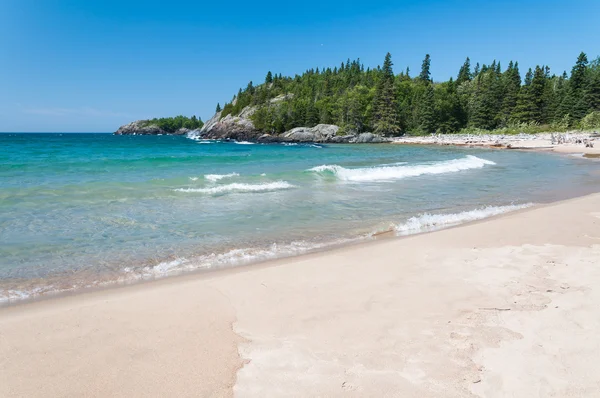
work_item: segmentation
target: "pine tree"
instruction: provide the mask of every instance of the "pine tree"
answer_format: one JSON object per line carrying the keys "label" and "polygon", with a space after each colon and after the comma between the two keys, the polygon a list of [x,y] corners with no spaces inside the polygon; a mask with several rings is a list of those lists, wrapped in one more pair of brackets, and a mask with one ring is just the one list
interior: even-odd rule
{"label": "pine tree", "polygon": [[530,86],[530,100],[532,103],[530,109],[530,113],[529,117],[534,123],[542,124],[546,122],[544,118],[546,108],[548,100],[545,96],[546,90],[546,74],[543,67],[536,66]]}
{"label": "pine tree", "polygon": [[531,123],[533,120],[536,112],[531,89],[533,78],[533,72],[530,67],[525,77],[524,85],[520,89],[517,99],[517,103],[513,111],[512,120],[516,122],[527,123]]}
{"label": "pine tree", "polygon": [[400,133],[400,127],[398,121],[396,109],[396,101],[394,89],[394,76],[392,68],[393,64],[391,60],[391,54],[387,52],[380,74],[380,78],[376,90],[373,107],[374,113],[374,122],[375,132],[387,135],[394,135]]}
{"label": "pine tree", "polygon": [[589,108],[585,101],[586,76],[588,60],[585,53],[581,52],[575,65],[572,70],[570,80],[570,97],[569,101],[571,105],[571,110],[570,114],[575,120],[579,121],[586,115]]}
{"label": "pine tree", "polygon": [[558,123],[563,120],[566,115],[570,112],[570,105],[567,104],[567,99],[569,90],[568,85],[568,76],[565,70],[562,75],[557,78],[555,84],[554,91],[555,99],[554,97],[555,105],[554,113],[552,119],[554,123]]}
{"label": "pine tree", "polygon": [[474,89],[469,104],[469,109],[470,125],[477,128],[488,129],[496,128],[500,122],[501,116],[500,112],[502,101],[503,88],[501,80],[501,75],[497,73],[496,65],[494,61],[493,67],[483,67],[480,73],[474,80]]}
{"label": "pine tree", "polygon": [[271,72],[272,71],[268,71],[268,72],[265,79],[265,83],[268,84],[273,82],[273,76]]}
{"label": "pine tree", "polygon": [[421,72],[419,76],[419,79],[423,81],[429,82],[431,81],[430,64],[431,60],[430,59],[430,55],[426,54],[425,58],[422,63]]}
{"label": "pine tree", "polygon": [[517,99],[521,84],[521,78],[518,67],[518,62],[513,64],[510,60],[508,68],[502,75],[503,92],[503,96],[499,120],[501,126],[507,126],[517,102]]}
{"label": "pine tree", "polygon": [[222,110],[219,102],[216,107],[216,113],[221,112]]}
{"label": "pine tree", "polygon": [[467,57],[464,63],[460,68],[456,82],[457,85],[460,85],[465,82],[473,80],[472,79],[470,61],[469,57]]}
{"label": "pine tree", "polygon": [[426,54],[425,58],[422,63],[421,71],[419,75],[417,84],[421,86],[417,91],[419,93],[416,101],[415,116],[418,130],[425,133],[432,133],[436,131],[434,90],[431,78],[430,67],[431,60],[429,54]]}
{"label": "pine tree", "polygon": [[434,90],[433,85],[430,83],[426,85],[425,91],[420,102],[420,109],[419,118],[420,130],[425,133],[434,133],[436,129],[436,123],[434,109]]}
{"label": "pine tree", "polygon": [[587,67],[588,61],[586,53],[581,52],[574,67],[573,67],[570,80],[571,84],[571,89],[577,91],[584,89]]}

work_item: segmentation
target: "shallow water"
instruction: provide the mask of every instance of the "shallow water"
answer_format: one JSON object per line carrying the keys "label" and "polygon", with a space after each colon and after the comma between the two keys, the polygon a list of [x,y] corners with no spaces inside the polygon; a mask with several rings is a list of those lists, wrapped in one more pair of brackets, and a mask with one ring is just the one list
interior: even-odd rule
{"label": "shallow water", "polygon": [[400,235],[424,231],[512,211],[530,203],[546,202],[596,190],[598,162],[573,156],[466,148],[386,145],[255,145],[192,140],[184,137],[162,136],[115,136],[107,134],[0,134],[0,301],[25,297],[33,293],[78,288],[117,280],[124,281],[160,276],[189,269],[224,267],[255,260],[289,255],[369,236],[376,231],[395,230]]}

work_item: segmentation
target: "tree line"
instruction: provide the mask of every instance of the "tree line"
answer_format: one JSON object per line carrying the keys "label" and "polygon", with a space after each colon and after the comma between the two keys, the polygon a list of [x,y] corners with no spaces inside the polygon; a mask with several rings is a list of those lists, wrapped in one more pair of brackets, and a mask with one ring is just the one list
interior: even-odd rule
{"label": "tree line", "polygon": [[431,57],[426,55],[419,74],[413,77],[408,68],[398,74],[394,74],[391,54],[386,55],[382,66],[367,70],[359,59],[342,63],[339,67],[309,70],[292,78],[268,72],[264,83],[255,86],[251,81],[245,89],[240,89],[231,102],[216,107],[224,116],[228,114],[238,115],[245,106],[256,106],[252,118],[257,129],[273,133],[281,133],[292,128],[302,126],[311,127],[320,123],[340,125],[342,132],[359,132],[370,131],[387,135],[409,134],[450,133],[468,130],[542,131],[600,127],[600,57],[590,62],[582,51],[569,74],[565,72],[559,75],[551,74],[549,66],[539,65],[526,71],[523,79],[518,63],[511,61],[504,70],[499,62],[472,66],[469,57],[458,70],[457,77],[443,82],[434,82],[430,74]]}
{"label": "tree line", "polygon": [[163,130],[168,133],[173,133],[182,128],[193,130],[202,128],[204,124],[201,119],[195,116],[189,117],[178,115],[180,116],[161,118],[156,118],[144,121],[143,126],[155,125]]}

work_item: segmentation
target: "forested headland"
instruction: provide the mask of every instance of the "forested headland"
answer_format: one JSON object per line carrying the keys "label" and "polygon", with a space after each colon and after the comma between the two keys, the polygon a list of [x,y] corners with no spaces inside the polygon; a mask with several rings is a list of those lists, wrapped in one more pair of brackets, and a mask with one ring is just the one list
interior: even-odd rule
{"label": "forested headland", "polygon": [[222,111],[221,117],[239,114],[246,106],[255,106],[256,110],[251,117],[257,130],[278,134],[296,127],[312,127],[318,124],[334,124],[341,127],[340,132],[372,132],[388,135],[469,132],[484,130],[500,130],[507,133],[514,132],[563,131],[570,129],[600,127],[600,57],[590,62],[586,54],[582,52],[569,73],[554,74],[548,66],[540,65],[521,72],[518,62],[511,61],[504,69],[497,60],[487,64],[472,64],[469,58],[457,70],[457,77],[442,82],[434,81],[430,73],[431,57],[426,55],[419,73],[413,76],[408,69],[395,74],[391,54],[387,54],[382,66],[366,69],[360,60],[347,61],[334,68],[312,69],[292,78],[268,72],[263,84],[255,85],[251,82],[222,108],[217,104],[217,111]]}
{"label": "forested headland", "polygon": [[161,118],[156,118],[148,120],[144,120],[141,127],[156,126],[161,129],[168,133],[172,133],[182,128],[190,130],[200,129],[204,124],[201,119],[195,116],[189,117],[178,115],[180,116]]}

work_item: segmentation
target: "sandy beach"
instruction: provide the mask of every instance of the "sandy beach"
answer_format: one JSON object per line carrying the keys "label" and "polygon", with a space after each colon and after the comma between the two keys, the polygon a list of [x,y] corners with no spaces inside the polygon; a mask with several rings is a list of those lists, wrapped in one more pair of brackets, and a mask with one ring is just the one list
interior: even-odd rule
{"label": "sandy beach", "polygon": [[399,239],[389,239],[223,272],[186,276],[20,305],[0,309],[0,397],[81,396],[141,396],[266,397],[270,396],[529,397],[593,397],[600,391],[600,370],[596,363],[600,355],[600,211],[600,193],[589,196],[512,213],[470,225]]}
{"label": "sandy beach", "polygon": [[449,134],[445,135],[437,134],[426,136],[410,136],[400,137],[393,140],[393,144],[434,145],[450,145],[476,147],[487,147],[500,149],[530,150],[574,154],[581,154],[587,157],[592,157],[600,156],[600,134],[596,132],[570,132],[568,133],[549,133],[509,135],[487,134]]}

